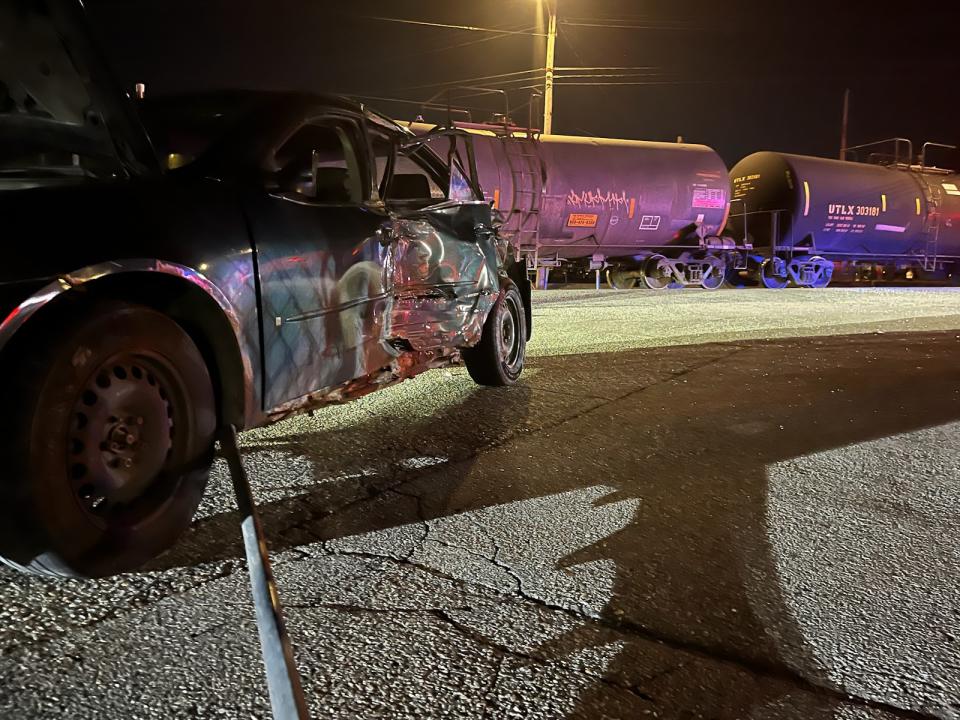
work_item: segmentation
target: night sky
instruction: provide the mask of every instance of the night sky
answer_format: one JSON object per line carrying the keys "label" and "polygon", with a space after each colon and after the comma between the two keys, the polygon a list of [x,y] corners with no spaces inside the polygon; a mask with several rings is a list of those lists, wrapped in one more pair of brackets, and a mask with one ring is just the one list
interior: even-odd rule
{"label": "night sky", "polygon": [[[850,144],[896,136],[953,143],[960,141],[957,94],[960,90],[960,3],[913,2],[892,13],[893,3],[682,2],[663,0],[559,0],[560,32],[557,65],[643,67],[642,74],[606,81],[648,83],[601,87],[559,86],[556,95],[554,132],[671,141],[678,136],[716,148],[728,163],[761,149],[834,156],[838,153],[843,90],[851,88]],[[373,20],[378,17],[522,30],[536,27],[536,0],[432,0],[335,2],[316,0],[86,0],[92,23],[117,74],[126,85],[144,81],[152,95],[225,87],[307,90],[423,101],[439,88],[418,86],[526,70],[543,65],[543,38],[518,34],[494,38],[492,34]],[[369,104],[400,119],[415,114],[417,105],[370,99]],[[521,106],[530,91],[513,90],[511,103]]]}

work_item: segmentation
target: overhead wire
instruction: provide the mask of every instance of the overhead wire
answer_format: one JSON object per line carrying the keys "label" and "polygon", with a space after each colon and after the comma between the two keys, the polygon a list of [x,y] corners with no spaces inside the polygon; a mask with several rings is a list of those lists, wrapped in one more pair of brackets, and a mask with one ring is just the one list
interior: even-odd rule
{"label": "overhead wire", "polygon": [[528,75],[545,72],[546,68],[536,68],[528,70],[519,71],[466,78],[404,87],[396,89],[402,91],[420,89],[425,89],[450,85],[465,84],[490,80],[496,80],[500,78],[505,78],[513,76]]}
{"label": "overhead wire", "polygon": [[615,86],[651,86],[674,85],[703,84],[713,84],[724,81],[713,79],[705,79],[703,80],[661,80],[639,81],[620,81],[584,82],[580,81],[572,82],[557,82],[556,85],[571,86],[588,86],[592,87]]}
{"label": "overhead wire", "polygon": [[[391,56],[391,62],[396,62],[438,53],[506,38],[518,37],[511,32],[507,32],[507,28],[504,28],[504,34],[497,35],[455,43],[439,47],[431,48],[420,50],[414,52]],[[381,59],[371,60],[365,63],[361,63],[360,66],[364,66],[375,62],[381,63]],[[357,96],[357,93],[345,92],[342,94]],[[524,26],[522,25],[513,25],[512,29]]]}
{"label": "overhead wire", "polygon": [[[577,49],[566,27],[650,30],[656,29],[675,30],[694,29],[682,21],[654,20],[646,23],[646,17],[632,16],[627,18],[565,18],[558,23],[558,30],[569,45],[575,57],[583,64],[579,67],[565,66],[555,68],[555,85],[568,87],[631,86],[649,86],[679,84],[695,84],[707,81],[686,81],[669,79],[655,66],[588,66]],[[397,23],[478,33],[491,33],[493,36],[423,50],[392,58],[396,60],[442,52],[498,39],[521,36],[545,37],[546,33],[537,31],[536,27],[493,28],[480,26],[451,24],[380,16],[354,16],[360,19]],[[442,93],[444,89],[453,90],[459,85],[478,83],[505,91],[541,89],[547,68],[534,68],[527,70],[494,74],[402,87],[399,91],[437,89]],[[426,101],[375,95],[364,95],[352,93],[353,97],[421,106]],[[458,96],[462,99],[480,96],[483,92]],[[460,106],[466,109],[483,110],[488,108]]]}
{"label": "overhead wire", "polygon": [[657,69],[658,66],[582,66],[578,67],[574,66],[558,66],[553,69],[556,71],[588,71],[611,70],[618,70],[625,71],[640,70]]}
{"label": "overhead wire", "polygon": [[567,20],[558,21],[558,26],[616,29],[656,30],[682,31],[696,29],[691,26],[681,26],[658,24],[643,24],[645,25],[633,24],[597,23],[589,22],[574,22]]}
{"label": "overhead wire", "polygon": [[[351,97],[363,100],[373,100],[379,102],[391,102],[422,107],[428,104],[421,100],[413,100],[402,98],[397,98],[374,95],[369,95],[353,94]],[[458,105],[456,109],[473,110],[484,112],[490,112],[490,107],[463,105]],[[430,106],[436,108],[442,107],[437,103],[435,103]]]}
{"label": "overhead wire", "polygon": [[440,23],[399,18],[393,18],[377,16],[354,16],[355,18],[360,19],[407,24],[421,26],[462,30],[466,31],[533,36],[547,37],[547,33],[533,31],[519,30],[505,30],[501,29],[477,26]]}
{"label": "overhead wire", "polygon": [[662,77],[664,73],[658,72],[647,72],[639,73],[611,73],[607,74],[593,73],[587,73],[579,74],[573,73],[555,74],[555,79],[578,78],[618,78],[641,77]]}
{"label": "overhead wire", "polygon": [[569,46],[575,57],[581,64],[586,65],[586,62],[581,55],[572,39],[564,27],[558,25],[558,34],[562,36]]}

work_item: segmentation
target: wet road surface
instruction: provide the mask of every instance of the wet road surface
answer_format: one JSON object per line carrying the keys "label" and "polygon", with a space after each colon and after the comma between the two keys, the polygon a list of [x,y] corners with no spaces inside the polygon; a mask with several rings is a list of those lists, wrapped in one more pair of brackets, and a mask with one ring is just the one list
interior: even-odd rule
{"label": "wet road surface", "polygon": [[[310,707],[317,718],[960,718],[960,290],[833,290],[823,291],[618,292],[552,291],[535,294],[536,333],[523,381],[512,389],[478,388],[462,370],[437,371],[353,403],[241,435],[244,456],[275,554],[275,567]],[[103,581],[53,582],[0,571],[0,718],[269,717],[236,514],[224,466],[218,462],[200,515],[182,542],[141,573]]]}

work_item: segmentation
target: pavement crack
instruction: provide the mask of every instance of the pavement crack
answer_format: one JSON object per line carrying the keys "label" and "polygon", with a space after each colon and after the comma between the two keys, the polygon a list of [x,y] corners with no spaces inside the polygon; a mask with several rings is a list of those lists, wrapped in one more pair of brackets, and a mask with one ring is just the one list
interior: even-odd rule
{"label": "pavement crack", "polygon": [[[503,659],[509,657],[517,660],[542,666],[552,665],[551,659],[515,649],[496,641],[477,631],[450,615],[447,609],[438,608],[431,612],[438,618],[449,625],[466,638],[477,644],[492,650],[499,655],[501,659],[500,663],[502,668]],[[615,679],[599,674],[587,672],[582,668],[571,668],[571,672],[576,672],[611,687],[628,692],[648,702],[656,702],[651,696],[642,691],[639,687],[620,682]],[[500,673],[499,667],[490,690],[495,689]]]}
{"label": "pavement crack", "polygon": [[[482,587],[547,610],[562,613],[582,624],[601,628],[661,645],[669,649],[714,662],[733,666],[752,675],[786,682],[815,694],[832,700],[880,710],[905,718],[916,720],[933,720],[936,716],[907,708],[858,696],[841,690],[812,682],[786,665],[754,659],[718,646],[709,645],[676,637],[627,620],[589,611],[582,606],[578,609],[550,602],[536,596],[524,589],[522,579],[509,565],[499,560],[494,564],[514,577],[518,590],[507,593],[483,583],[463,579],[409,559],[356,551],[335,551],[336,555],[350,555],[407,565],[461,586]],[[498,649],[514,658],[546,664],[549,660],[515,650],[489,639],[457,621],[440,608],[431,612],[459,629],[470,639],[494,649]],[[681,668],[681,664],[644,680],[643,685],[652,682]],[[630,687],[620,683],[621,688],[637,694]],[[492,562],[492,557],[478,555]]]}
{"label": "pavement crack", "polygon": [[398,486],[387,489],[388,491],[400,496],[415,499],[417,506],[417,513],[418,521],[422,528],[423,533],[419,540],[411,545],[410,549],[405,556],[405,560],[410,560],[416,552],[418,547],[422,547],[429,538],[431,533],[431,526],[426,518],[422,495],[418,494],[404,492]]}
{"label": "pavement crack", "polygon": [[601,683],[609,687],[623,691],[625,691],[647,703],[657,704],[657,700],[652,696],[640,689],[639,686],[623,684],[602,676],[597,678]]}
{"label": "pavement crack", "polygon": [[549,664],[549,659],[521,651],[494,640],[453,617],[447,610],[440,608],[431,611],[433,615],[453,628],[464,637],[477,644],[492,650],[502,655],[527,662],[531,662],[543,665]]}
{"label": "pavement crack", "polygon": [[461,586],[475,584],[439,570],[430,566],[417,562],[409,557],[389,555],[364,551],[345,549],[332,549],[325,547],[326,554],[330,556],[339,556],[354,557],[381,562],[389,562],[410,567],[427,573],[433,576]]}
{"label": "pavement crack", "polygon": [[283,608],[298,610],[324,609],[353,614],[381,614],[385,615],[396,614],[423,615],[433,615],[441,611],[455,611],[472,612],[474,608],[467,606],[456,606],[447,608],[431,607],[380,607],[360,605],[348,603],[307,603],[303,604],[286,604]]}

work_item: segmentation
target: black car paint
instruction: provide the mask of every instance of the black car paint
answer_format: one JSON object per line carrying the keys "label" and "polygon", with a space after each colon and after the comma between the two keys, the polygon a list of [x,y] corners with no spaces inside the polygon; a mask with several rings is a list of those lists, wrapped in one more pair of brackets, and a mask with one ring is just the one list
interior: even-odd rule
{"label": "black car paint", "polygon": [[[210,106],[232,97],[238,118],[188,167],[167,173],[156,157],[136,103],[118,89],[94,46],[79,2],[28,0],[11,11],[6,35],[17,36],[2,50],[15,60],[11,77],[3,76],[15,102],[0,113],[0,129],[16,142],[30,143],[30,135],[68,143],[81,135],[96,145],[97,154],[114,156],[118,167],[95,178],[26,172],[9,176],[0,187],[0,213],[8,243],[8,261],[0,264],[0,296],[6,304],[0,317],[0,359],[62,302],[89,296],[123,297],[169,312],[197,341],[218,381],[222,421],[248,427],[325,399],[341,400],[441,363],[456,361],[458,348],[473,344],[498,294],[505,248],[492,228],[491,210],[484,202],[450,203],[425,208],[383,203],[370,133],[386,136],[398,151],[412,138],[409,131],[347,99],[292,93],[240,92],[212,94]],[[348,204],[319,204],[278,190],[273,182],[275,152],[302,126],[320,118],[351,127],[361,195]],[[419,146],[415,151],[428,174],[443,187],[449,183],[449,168],[437,155]],[[57,88],[71,89],[72,104],[61,101]],[[54,72],[34,73],[38,62]]]}

